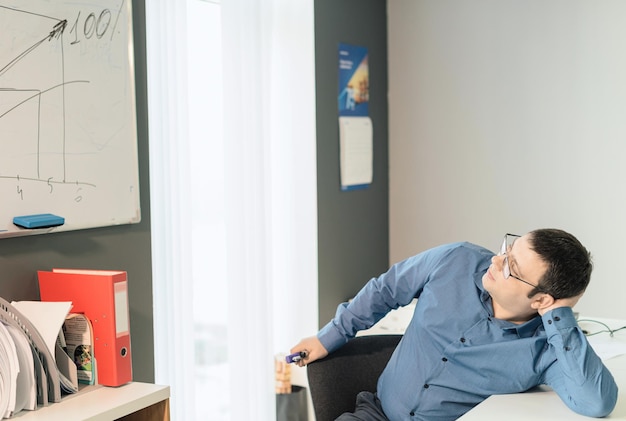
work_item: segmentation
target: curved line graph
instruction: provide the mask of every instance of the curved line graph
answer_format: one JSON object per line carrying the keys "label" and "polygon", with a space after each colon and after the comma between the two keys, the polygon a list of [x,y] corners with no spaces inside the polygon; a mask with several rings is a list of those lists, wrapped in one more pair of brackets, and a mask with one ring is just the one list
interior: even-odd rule
{"label": "curved line graph", "polygon": [[[41,115],[42,111],[41,102],[43,96],[59,89],[60,93],[57,99],[61,114],[61,118],[57,119],[61,138],[59,152],[62,157],[60,183],[57,179],[56,183],[82,184],[95,187],[95,184],[77,180],[71,181],[66,180],[67,167],[66,158],[66,106],[68,98],[66,88],[73,84],[89,84],[90,80],[76,80],[66,81],[65,70],[66,65],[64,41],[64,34],[69,27],[68,20],[26,10],[0,5],[0,13],[7,13],[11,15],[10,19],[16,20],[32,18],[47,21],[51,21],[51,25],[39,24],[43,28],[49,28],[41,31],[41,35],[21,50],[17,49],[14,55],[5,61],[0,56],[0,95],[5,99],[0,102],[0,120],[11,117],[8,115],[31,101],[37,102],[36,108],[37,112],[31,117],[36,123],[36,177],[21,177],[22,180],[42,181],[48,183],[52,177],[44,177],[41,172],[41,162],[43,158],[40,152],[41,140]],[[31,55],[35,55],[48,44],[56,42],[58,74],[59,82],[51,86],[29,86],[21,87],[7,86],[4,82],[5,76],[17,67]],[[102,34],[96,33],[100,30],[95,26],[93,30],[100,38],[105,31],[110,33],[112,40],[125,1],[121,1],[114,20],[109,9],[105,9],[106,15],[111,17],[106,21],[106,26],[99,27]],[[78,32],[81,15],[79,11],[71,30]],[[20,179],[19,174],[8,175],[0,173],[0,179]],[[84,28],[85,34],[89,24],[96,25],[94,17],[90,22],[91,14],[85,21]],[[70,43],[75,44],[79,41],[75,40]],[[21,97],[25,93],[30,96]]]}
{"label": "curved line graph", "polygon": [[[36,159],[36,177],[27,177],[21,179],[50,182],[41,178],[41,167],[40,162],[42,158],[40,153],[41,113],[40,103],[42,95],[57,89],[61,89],[60,101],[63,116],[60,120],[62,141],[61,145],[63,157],[62,164],[62,183],[66,182],[66,173],[65,150],[66,141],[65,136],[65,109],[66,95],[65,88],[68,83],[65,80],[65,56],[63,44],[63,34],[67,27],[67,20],[56,18],[4,6],[0,6],[5,12],[15,15],[14,19],[19,19],[23,15],[52,20],[54,23],[51,29],[40,39],[22,51],[18,51],[16,55],[5,64],[0,62],[0,91],[6,94],[11,93],[19,95],[12,95],[18,99],[15,105],[9,105],[8,109],[0,112],[0,120],[4,118],[11,112],[33,99],[39,102],[37,115],[32,118],[36,120],[36,146],[37,150]],[[37,50],[45,43],[57,41],[60,51],[59,65],[61,69],[60,74],[61,82],[53,86],[43,89],[32,87],[20,88],[4,87],[3,77],[27,57],[32,54],[36,54]],[[35,92],[24,100],[19,99],[22,92]],[[11,178],[19,179],[19,175],[12,176],[2,175],[2,179]],[[74,81],[69,83],[83,82],[88,84],[88,81]],[[89,184],[78,181],[74,182],[80,184]]]}

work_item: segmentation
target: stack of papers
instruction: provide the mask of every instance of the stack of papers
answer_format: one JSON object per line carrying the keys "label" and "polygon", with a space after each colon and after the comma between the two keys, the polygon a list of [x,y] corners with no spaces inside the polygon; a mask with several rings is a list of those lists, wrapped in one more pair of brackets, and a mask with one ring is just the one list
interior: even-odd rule
{"label": "stack of papers", "polygon": [[73,361],[63,350],[58,342],[59,334],[62,330],[63,324],[72,306],[72,302],[52,302],[31,301],[11,302],[11,304],[32,322],[42,337],[50,354],[53,356],[59,371],[59,378],[62,391],[66,393],[74,393],[78,391],[78,382],[76,370],[76,366]]}
{"label": "stack of papers", "polygon": [[33,354],[27,339],[23,332],[16,327],[2,322],[0,326],[0,418],[8,418],[22,410],[35,410],[37,403],[37,385],[35,376]]}
{"label": "stack of papers", "polygon": [[13,413],[19,412],[22,410],[35,410],[37,403],[37,394],[33,355],[29,344],[26,338],[19,329],[7,324],[6,328],[14,342],[16,348],[19,371],[16,381],[15,393],[16,397]]}
{"label": "stack of papers", "polygon": [[3,324],[0,324],[0,414],[3,418],[10,417],[15,409],[15,399],[16,393],[17,377],[19,370],[19,365],[16,348],[15,344],[10,334]]}
{"label": "stack of papers", "polygon": [[60,401],[62,393],[74,393],[78,391],[77,366],[64,350],[59,342],[63,325],[72,306],[71,302],[52,302],[26,301],[9,303],[0,297],[0,418],[9,418],[23,410],[35,410],[37,406]]}

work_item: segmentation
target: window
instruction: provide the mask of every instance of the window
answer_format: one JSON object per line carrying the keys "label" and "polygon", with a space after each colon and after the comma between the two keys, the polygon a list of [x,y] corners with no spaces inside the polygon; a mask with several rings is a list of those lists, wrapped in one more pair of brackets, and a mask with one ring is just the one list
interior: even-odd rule
{"label": "window", "polygon": [[[313,0],[291,2],[248,0],[230,0],[226,2],[152,0],[146,3],[146,37],[148,65],[151,206],[156,383],[171,385],[171,419],[209,419],[213,420],[274,419],[273,356],[317,331],[317,238],[313,32]],[[306,371],[294,369],[294,384],[306,385]]]}
{"label": "window", "polygon": [[[192,272],[193,287],[194,363],[195,399],[195,419],[225,421],[230,419],[229,395],[230,385],[228,365],[228,285],[226,281],[226,234],[224,200],[224,160],[222,118],[222,87],[221,12],[219,3],[196,0],[188,0],[187,24],[189,132],[192,208],[193,228],[191,232]],[[208,304],[207,297],[215,297]]]}

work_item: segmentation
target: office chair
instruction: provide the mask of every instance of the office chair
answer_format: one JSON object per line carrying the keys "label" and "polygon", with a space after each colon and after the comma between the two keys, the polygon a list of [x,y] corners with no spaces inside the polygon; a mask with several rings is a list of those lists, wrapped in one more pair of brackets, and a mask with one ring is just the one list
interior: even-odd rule
{"label": "office chair", "polygon": [[313,406],[317,421],[334,421],[341,413],[354,411],[357,394],[362,391],[375,392],[378,378],[382,372],[403,335],[369,335],[356,337],[340,348],[326,357],[311,363],[307,365],[307,375]]}

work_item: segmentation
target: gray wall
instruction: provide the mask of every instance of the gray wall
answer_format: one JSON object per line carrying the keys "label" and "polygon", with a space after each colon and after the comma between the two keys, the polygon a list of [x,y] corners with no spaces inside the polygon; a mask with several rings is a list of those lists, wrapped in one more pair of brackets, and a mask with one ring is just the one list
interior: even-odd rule
{"label": "gray wall", "polygon": [[[388,266],[389,243],[388,236],[388,145],[387,84],[387,35],[386,0],[315,0],[316,111],[317,125],[318,199],[319,319],[320,326],[329,321],[334,314],[338,304],[353,296],[371,278],[385,271]],[[364,190],[345,192],[340,191],[339,162],[338,116],[337,98],[338,92],[338,43],[344,43],[367,47],[369,56],[370,94],[369,108],[374,130],[374,179],[370,187]]]}
{"label": "gray wall", "polygon": [[142,221],[138,224],[75,231],[0,240],[0,296],[9,301],[38,300],[39,296],[36,272],[40,270],[49,270],[54,267],[123,270],[128,271],[131,333],[134,381],[154,382],[154,366],[152,288],[149,179],[145,42],[145,10],[143,0],[133,0],[134,11],[136,78],[139,161]]}
{"label": "gray wall", "polygon": [[521,233],[540,227],[561,227],[578,236],[594,255],[595,268],[589,288],[577,307],[582,315],[622,319],[626,317],[626,285],[622,268],[626,223],[626,196],[624,192],[626,144],[626,25],[626,2],[614,0],[591,2],[583,0],[515,1],[485,0],[462,2],[451,0],[395,0],[389,2],[390,157],[390,245],[392,262],[443,242],[469,240],[496,251],[505,232]]}

